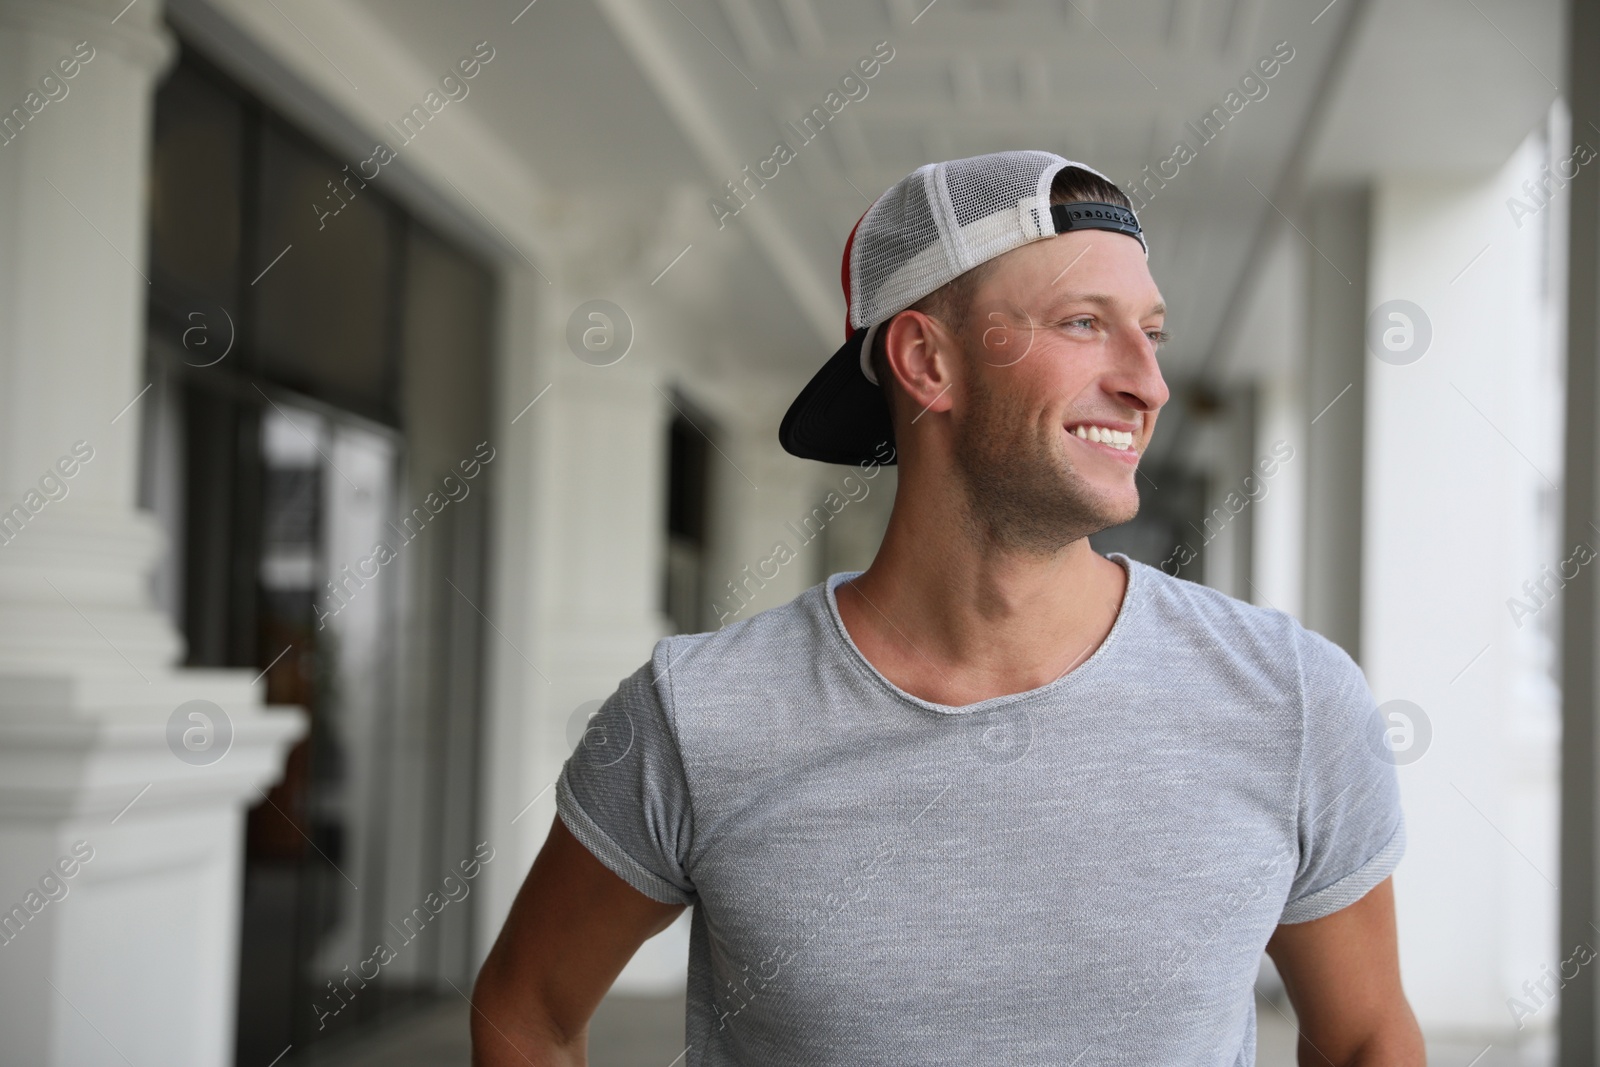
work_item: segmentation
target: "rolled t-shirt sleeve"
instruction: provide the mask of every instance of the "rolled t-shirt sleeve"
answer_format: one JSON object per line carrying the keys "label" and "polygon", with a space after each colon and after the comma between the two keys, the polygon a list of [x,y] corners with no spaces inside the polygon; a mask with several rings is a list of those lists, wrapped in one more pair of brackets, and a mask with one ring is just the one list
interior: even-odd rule
{"label": "rolled t-shirt sleeve", "polygon": [[575,837],[607,867],[638,891],[662,903],[693,905],[697,894],[685,867],[693,827],[688,786],[676,736],[658,689],[653,663],[647,663],[622,682],[591,719],[581,742],[567,760],[555,785],[558,816]]}
{"label": "rolled t-shirt sleeve", "polygon": [[1300,923],[1323,917],[1354,903],[1393,872],[1404,850],[1405,836],[1396,771],[1377,704],[1358,665],[1337,645],[1313,632],[1297,630],[1305,710],[1299,794],[1299,863],[1279,922]]}

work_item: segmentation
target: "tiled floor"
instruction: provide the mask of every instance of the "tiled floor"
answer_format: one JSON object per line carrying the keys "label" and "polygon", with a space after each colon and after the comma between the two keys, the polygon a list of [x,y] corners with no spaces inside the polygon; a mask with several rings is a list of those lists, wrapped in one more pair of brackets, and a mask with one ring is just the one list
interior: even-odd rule
{"label": "tiled floor", "polygon": [[[469,1007],[465,999],[451,998],[411,1019],[393,1025],[379,1034],[293,1060],[296,1067],[470,1067],[470,1046],[468,1034]],[[590,1025],[589,1067],[681,1067],[684,1002],[683,996],[612,996],[605,999]]]}
{"label": "tiled floor", "polygon": [[[376,1036],[339,1048],[320,1051],[313,1057],[294,1060],[296,1067],[335,1065],[342,1067],[468,1067],[470,1060],[467,1024],[469,1009],[464,999],[444,1002]],[[589,1059],[590,1067],[682,1067],[683,997],[645,997],[613,995],[605,1000],[591,1024]],[[1429,1040],[1428,1062],[1436,1067],[1546,1067],[1554,1061],[1547,1043],[1530,1043],[1520,1050],[1487,1045],[1483,1040]],[[1264,1000],[1258,1002],[1257,1067],[1296,1067],[1294,1023],[1283,1011]]]}
{"label": "tiled floor", "polygon": [[[1492,1044],[1486,1039],[1463,1036],[1430,1036],[1427,1040],[1427,1062],[1434,1067],[1551,1067],[1555,1061],[1553,1043],[1548,1034],[1531,1035],[1515,1047]],[[1258,998],[1258,1067],[1297,1067],[1295,1056],[1297,1033],[1290,1009]]]}

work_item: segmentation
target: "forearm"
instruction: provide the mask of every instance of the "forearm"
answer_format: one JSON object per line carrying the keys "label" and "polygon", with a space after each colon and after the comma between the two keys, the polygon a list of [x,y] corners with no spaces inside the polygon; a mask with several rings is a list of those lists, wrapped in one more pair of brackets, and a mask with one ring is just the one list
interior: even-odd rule
{"label": "forearm", "polygon": [[576,1041],[565,1043],[541,1028],[500,1014],[486,1012],[474,1005],[471,1027],[472,1067],[587,1067],[586,1042],[581,1035]]}
{"label": "forearm", "polygon": [[470,1029],[473,1067],[587,1067],[586,1030],[565,1036],[527,989],[492,972],[492,956],[473,990]]}
{"label": "forearm", "polygon": [[1298,1063],[1304,1067],[1425,1067],[1426,1055],[1422,1034],[1404,992],[1400,974],[1392,877],[1386,877],[1356,902],[1330,914],[1306,922],[1280,924],[1266,947],[1282,979],[1296,1014],[1299,1031]]}
{"label": "forearm", "polygon": [[1410,1067],[1426,1067],[1426,1053],[1424,1039],[1412,1013],[1406,1008],[1378,1028],[1352,1051],[1343,1055],[1336,1051],[1338,1044],[1325,1038],[1320,1048],[1303,1031],[1300,1036],[1297,1060],[1300,1067]]}

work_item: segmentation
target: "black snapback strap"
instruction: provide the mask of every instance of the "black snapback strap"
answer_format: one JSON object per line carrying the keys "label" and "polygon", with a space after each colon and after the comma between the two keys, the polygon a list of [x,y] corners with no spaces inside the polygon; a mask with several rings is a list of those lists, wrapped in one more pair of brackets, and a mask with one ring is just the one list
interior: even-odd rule
{"label": "black snapback strap", "polygon": [[1132,210],[1119,205],[1101,202],[1079,202],[1067,204],[1052,204],[1050,210],[1056,233],[1061,234],[1069,231],[1094,228],[1120,233],[1137,238],[1143,246],[1147,248],[1136,216]]}

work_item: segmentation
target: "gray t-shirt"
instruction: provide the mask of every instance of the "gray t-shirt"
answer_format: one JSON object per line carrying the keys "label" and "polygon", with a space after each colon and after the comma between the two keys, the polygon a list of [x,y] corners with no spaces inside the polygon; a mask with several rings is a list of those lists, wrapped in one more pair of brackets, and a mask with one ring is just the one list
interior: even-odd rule
{"label": "gray t-shirt", "polygon": [[862,657],[839,619],[833,589],[854,574],[837,574],[788,603],[711,633],[667,638],[603,706],[557,781],[561,820],[609,869],[654,900],[692,905],[685,1063],[699,1065],[1151,1064],[1253,1065],[1255,1050],[1254,982],[1263,948],[1277,924],[1310,921],[1352,904],[1394,870],[1405,844],[1397,784],[1380,717],[1359,667],[1339,648],[1281,612],[1262,610],[1113,553],[1130,578],[1111,633],[1091,658],[1043,687],[957,708],[902,692]]}

